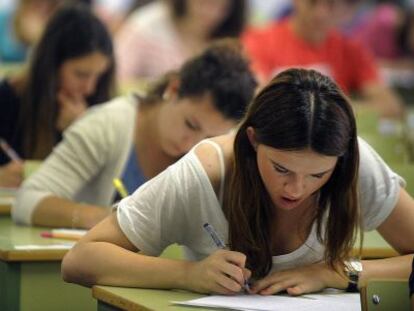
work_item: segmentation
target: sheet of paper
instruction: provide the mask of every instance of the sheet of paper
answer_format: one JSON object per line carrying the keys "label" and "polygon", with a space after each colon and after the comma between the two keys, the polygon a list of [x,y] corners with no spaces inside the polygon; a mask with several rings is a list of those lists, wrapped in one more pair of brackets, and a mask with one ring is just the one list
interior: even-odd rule
{"label": "sheet of paper", "polygon": [[78,229],[73,229],[62,228],[58,229],[54,229],[50,230],[54,233],[63,234],[75,235],[78,236],[82,236],[86,234],[88,230]]}
{"label": "sheet of paper", "polygon": [[0,196],[0,205],[5,205],[10,206],[14,204],[16,199],[15,198],[15,197]]}
{"label": "sheet of paper", "polygon": [[44,245],[26,244],[28,245],[18,245],[14,246],[14,249],[19,250],[45,250],[43,249],[52,250],[58,250],[65,249],[63,250],[70,249],[71,249],[75,243],[66,243],[64,244]]}
{"label": "sheet of paper", "polygon": [[13,205],[15,201],[15,197],[18,190],[18,188],[10,188],[0,187],[0,205]]}
{"label": "sheet of paper", "polygon": [[274,295],[270,296],[250,295],[222,296],[214,295],[188,301],[180,302],[172,302],[176,304],[215,308],[225,308],[237,310],[264,311],[288,311],[292,310],[305,311],[313,311],[332,310],[333,304],[335,305],[335,311],[361,311],[359,294],[339,293],[323,293],[293,297],[286,295]]}

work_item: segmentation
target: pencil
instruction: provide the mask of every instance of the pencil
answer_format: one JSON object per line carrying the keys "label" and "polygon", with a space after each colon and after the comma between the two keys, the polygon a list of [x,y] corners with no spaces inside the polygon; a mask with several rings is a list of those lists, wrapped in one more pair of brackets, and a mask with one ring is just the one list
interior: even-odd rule
{"label": "pencil", "polygon": [[21,159],[19,155],[17,153],[4,139],[0,138],[0,147],[5,154],[13,161],[21,161]]}
{"label": "pencil", "polygon": [[70,240],[79,240],[86,232],[86,230],[53,230],[49,231],[45,231],[40,233],[41,237],[48,238],[52,238]]}
{"label": "pencil", "polygon": [[122,198],[124,198],[128,196],[129,195],[128,192],[125,187],[121,180],[118,178],[114,178],[113,180],[113,184],[115,188],[121,197]]}

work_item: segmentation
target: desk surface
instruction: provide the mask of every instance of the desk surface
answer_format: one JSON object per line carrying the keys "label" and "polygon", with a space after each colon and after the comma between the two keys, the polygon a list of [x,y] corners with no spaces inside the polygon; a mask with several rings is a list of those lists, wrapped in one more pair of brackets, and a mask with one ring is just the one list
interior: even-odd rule
{"label": "desk surface", "polygon": [[11,205],[7,204],[0,204],[0,215],[10,215],[11,209]]}
{"label": "desk surface", "polygon": [[[31,261],[29,260],[46,261],[61,260],[68,249],[68,245],[74,243],[66,240],[41,238],[40,233],[46,229],[44,228],[28,227],[15,225],[9,217],[0,217],[0,260],[9,261]],[[379,258],[390,257],[398,255],[396,251],[392,249],[376,231],[364,233],[364,248],[362,251],[362,258]],[[24,245],[34,245],[47,247],[44,249],[15,249]],[[358,251],[355,248],[355,253]]]}
{"label": "desk surface", "polygon": [[184,291],[164,290],[141,289],[137,288],[127,288],[104,286],[93,286],[92,293],[93,297],[112,306],[125,310],[158,310],[175,311],[180,310],[193,311],[212,310],[211,308],[185,307],[171,304],[171,301],[182,301],[199,298],[203,296],[199,294]]}
{"label": "desk surface", "polygon": [[[9,217],[0,217],[0,260],[7,261],[52,261],[61,260],[73,242],[65,240],[45,238],[40,237],[40,232],[48,230],[44,228],[28,227],[15,225]],[[33,245],[36,247],[31,249],[22,247],[22,246]]]}

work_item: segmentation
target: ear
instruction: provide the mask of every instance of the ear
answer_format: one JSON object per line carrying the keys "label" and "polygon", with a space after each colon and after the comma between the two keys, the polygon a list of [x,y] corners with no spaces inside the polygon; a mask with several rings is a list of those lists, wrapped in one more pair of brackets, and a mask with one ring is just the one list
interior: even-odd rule
{"label": "ear", "polygon": [[257,151],[258,143],[256,139],[256,136],[255,131],[253,127],[250,126],[246,129],[246,133],[250,143],[255,151]]}
{"label": "ear", "polygon": [[162,99],[169,101],[177,98],[180,85],[180,79],[177,77],[171,77],[164,91]]}

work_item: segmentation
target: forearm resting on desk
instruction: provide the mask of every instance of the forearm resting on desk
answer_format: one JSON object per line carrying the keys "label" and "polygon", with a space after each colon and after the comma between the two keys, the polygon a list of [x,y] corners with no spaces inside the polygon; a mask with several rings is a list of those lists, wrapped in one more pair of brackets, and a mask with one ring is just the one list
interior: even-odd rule
{"label": "forearm resting on desk", "polygon": [[71,252],[66,255],[62,264],[62,270],[64,281],[76,283],[87,286],[91,286],[97,284],[104,285],[131,287],[160,288],[170,289],[173,288],[179,288],[184,289],[185,272],[188,262],[148,256],[132,252],[116,245],[106,242],[89,242],[77,244]]}
{"label": "forearm resting on desk", "polygon": [[226,250],[218,250],[206,258],[200,261],[175,260],[150,256],[139,253],[137,249],[127,238],[118,224],[116,214],[112,214],[92,229],[67,253],[62,263],[62,273],[65,281],[77,283],[88,286],[96,284],[103,285],[167,289],[183,289],[203,293],[235,294],[241,291],[244,283],[250,276],[250,271],[244,268],[245,256],[239,253]]}
{"label": "forearm resting on desk", "polygon": [[404,255],[401,256],[383,259],[373,260],[368,260],[362,261],[363,265],[363,271],[360,277],[360,282],[359,287],[364,287],[369,279],[408,279],[411,272],[411,264],[413,255]]}
{"label": "forearm resting on desk", "polygon": [[42,200],[35,209],[32,216],[32,223],[36,225],[54,227],[79,228],[89,229],[102,220],[110,213],[110,209],[91,205],[77,203],[66,199],[50,196]]}
{"label": "forearm resting on desk", "polygon": [[188,262],[147,256],[136,253],[138,251],[128,240],[117,225],[116,215],[112,214],[89,232],[70,250],[64,258],[62,264],[62,274],[65,281],[90,286],[94,284],[133,287],[164,288],[184,288],[186,273]]}

